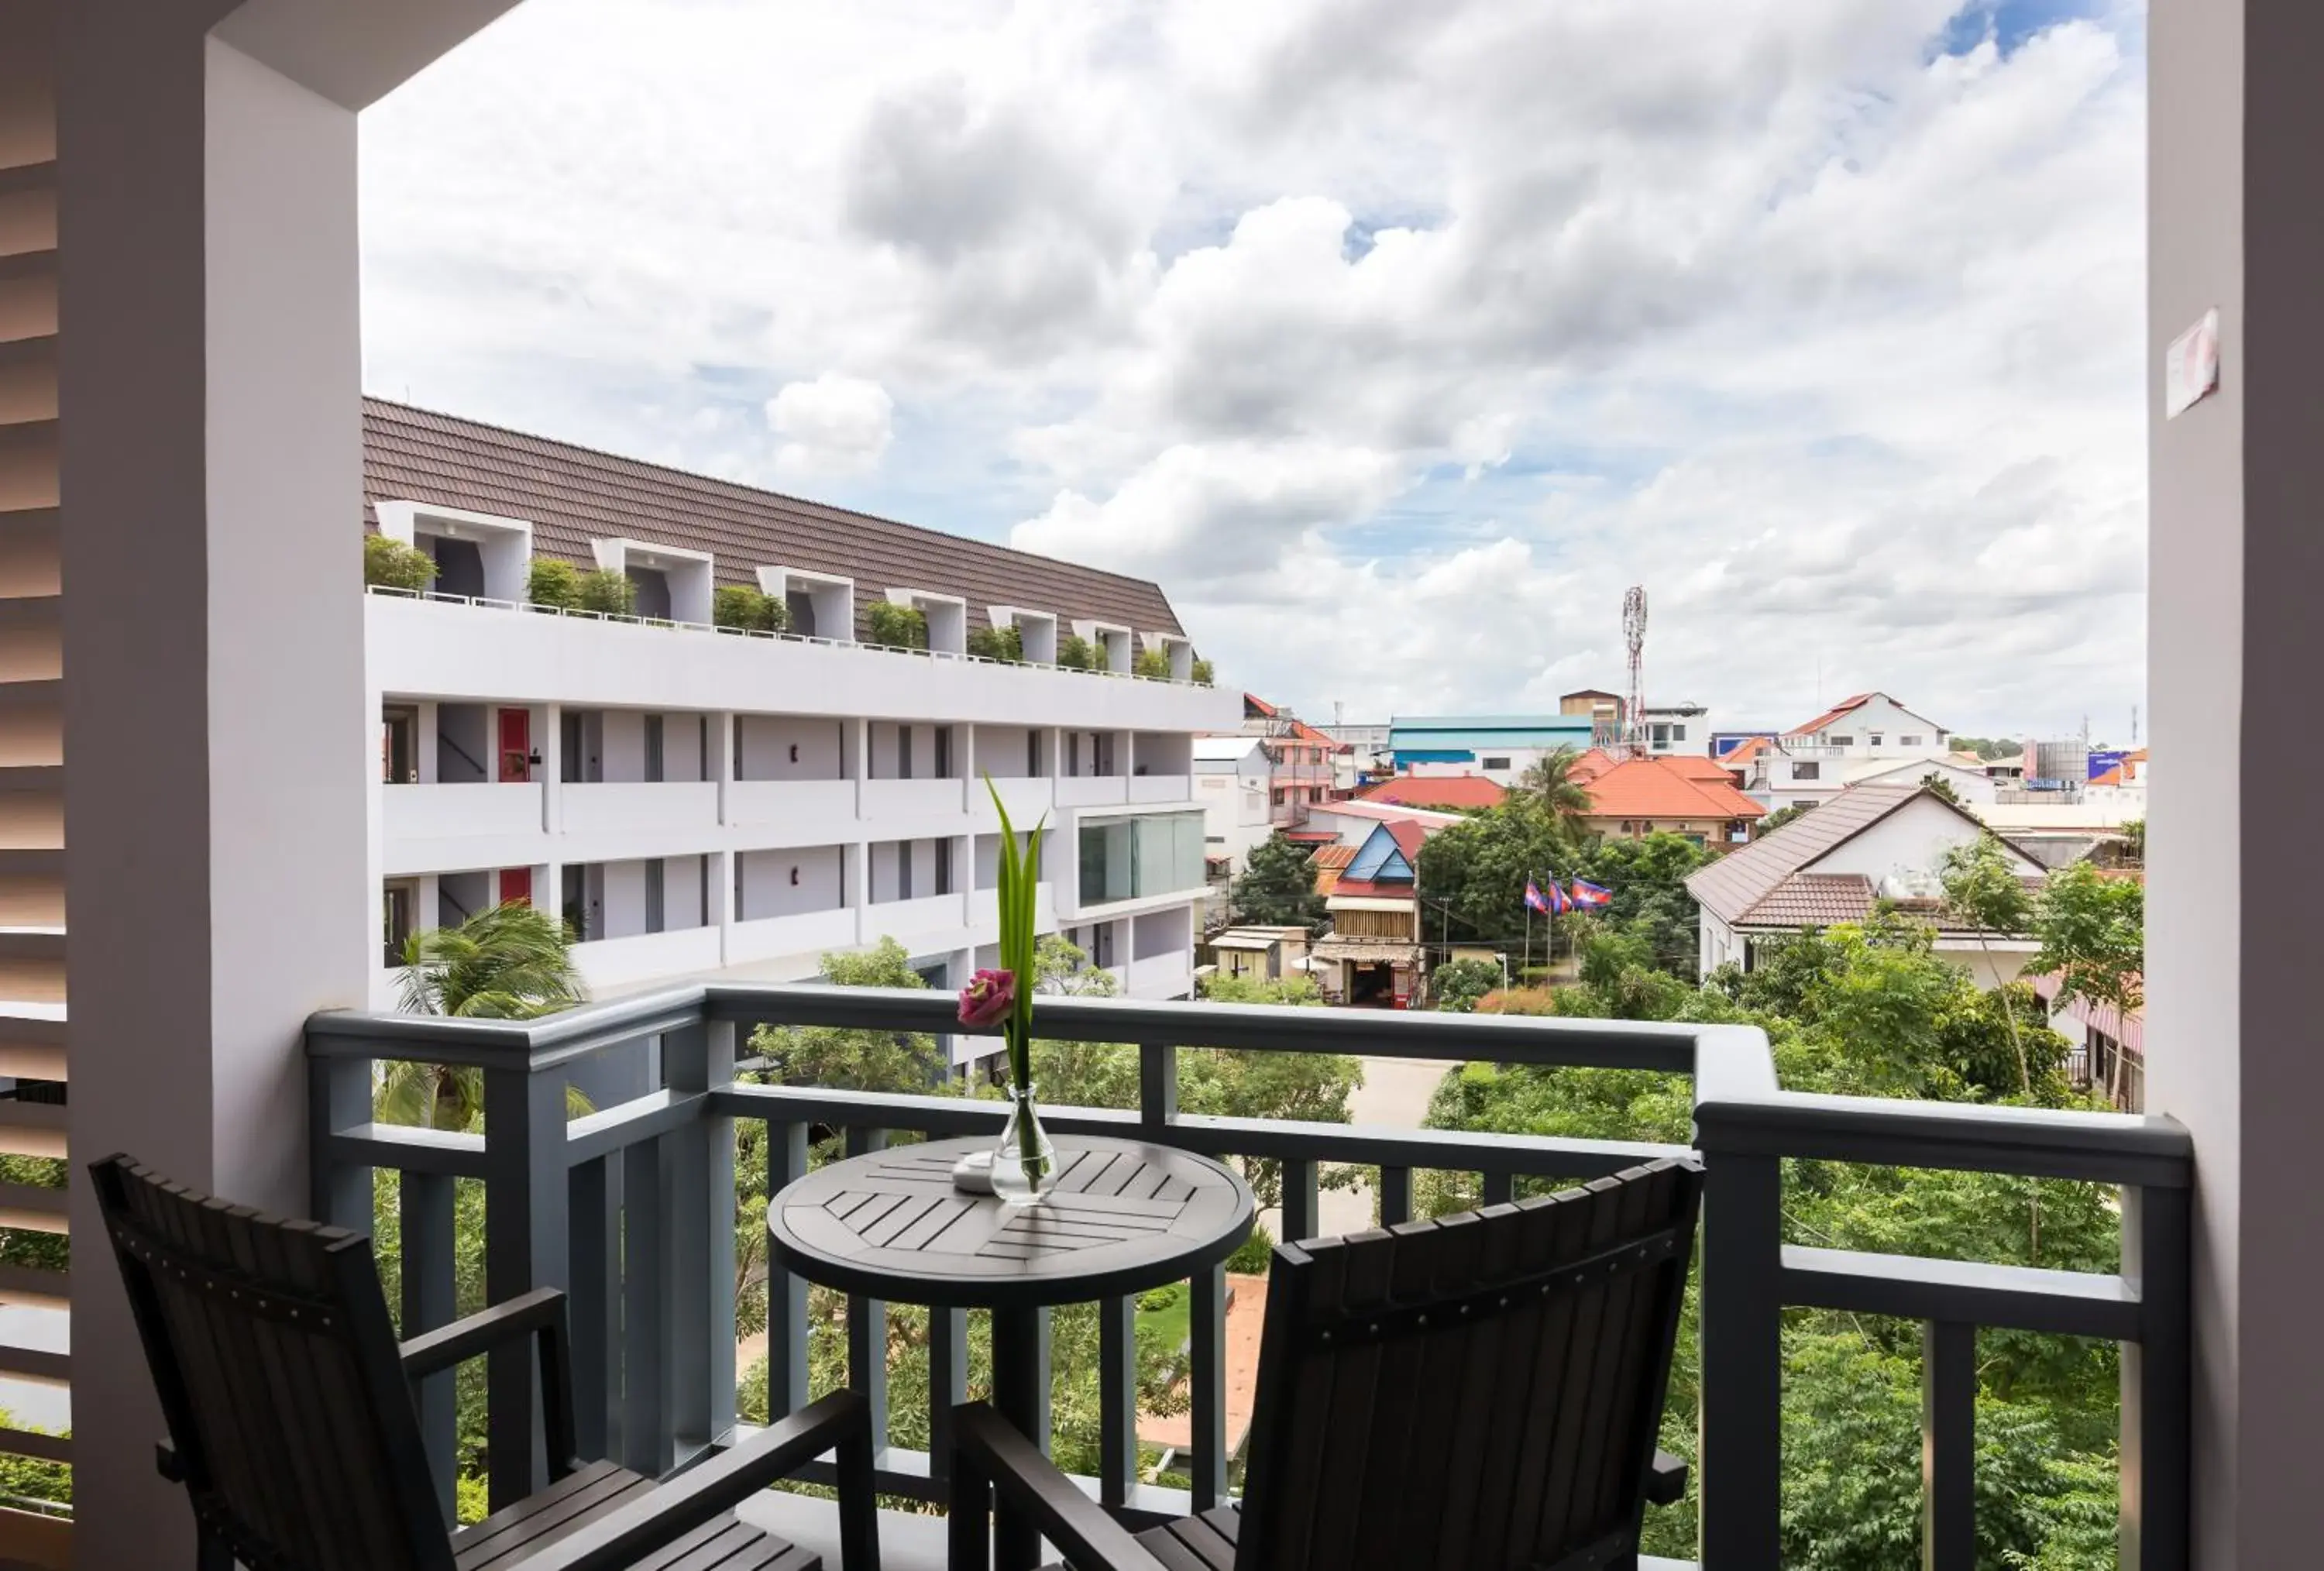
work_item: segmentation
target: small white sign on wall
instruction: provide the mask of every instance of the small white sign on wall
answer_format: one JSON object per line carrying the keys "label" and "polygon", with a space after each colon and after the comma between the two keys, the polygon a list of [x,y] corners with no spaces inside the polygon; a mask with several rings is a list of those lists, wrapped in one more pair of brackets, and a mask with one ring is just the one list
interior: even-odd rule
{"label": "small white sign on wall", "polygon": [[2170,344],[2165,356],[2165,420],[2177,417],[2218,388],[2219,374],[2218,312],[2215,307]]}

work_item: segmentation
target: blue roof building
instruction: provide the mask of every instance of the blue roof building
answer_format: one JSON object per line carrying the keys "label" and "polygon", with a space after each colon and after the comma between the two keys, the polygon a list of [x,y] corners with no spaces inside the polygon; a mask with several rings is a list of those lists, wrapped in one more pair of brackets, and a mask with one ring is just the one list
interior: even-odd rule
{"label": "blue roof building", "polygon": [[1585,752],[1592,744],[1591,716],[1551,714],[1536,716],[1396,716],[1390,723],[1388,746],[1397,770],[1406,772],[1422,764],[1465,766],[1478,773],[1499,777],[1518,774],[1537,757],[1562,748]]}

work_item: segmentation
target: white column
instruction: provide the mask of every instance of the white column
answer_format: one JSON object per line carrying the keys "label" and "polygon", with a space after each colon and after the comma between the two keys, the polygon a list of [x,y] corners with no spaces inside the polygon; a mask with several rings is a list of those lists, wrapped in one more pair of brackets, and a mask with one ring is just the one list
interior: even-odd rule
{"label": "white column", "polygon": [[541,707],[540,735],[535,746],[541,758],[539,778],[541,793],[543,831],[553,836],[562,831],[562,705],[553,702]]}
{"label": "white column", "polygon": [[439,779],[438,723],[438,703],[430,700],[419,703],[416,707],[415,762],[419,783],[437,783]]}
{"label": "white column", "polygon": [[737,778],[736,735],[736,717],[732,712],[718,712],[709,716],[712,732],[709,741],[711,776],[717,782],[717,821],[723,827],[729,823],[729,799],[732,787]]}

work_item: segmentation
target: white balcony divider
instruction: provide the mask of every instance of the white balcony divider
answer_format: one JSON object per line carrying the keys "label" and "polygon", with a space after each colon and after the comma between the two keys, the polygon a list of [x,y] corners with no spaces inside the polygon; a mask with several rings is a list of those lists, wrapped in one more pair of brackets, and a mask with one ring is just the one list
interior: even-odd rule
{"label": "white balcony divider", "polygon": [[1128,783],[1128,800],[1132,803],[1176,803],[1187,801],[1192,797],[1192,780],[1187,775],[1145,775],[1130,777]]}
{"label": "white balcony divider", "polygon": [[715,832],[717,825],[717,783],[710,782],[567,782],[561,787],[561,828],[566,835],[704,832]]}
{"label": "white balcony divider", "polygon": [[418,843],[482,839],[542,833],[543,788],[540,783],[390,783],[382,788],[382,833],[392,863],[395,846]]}
{"label": "white balcony divider", "polygon": [[826,910],[744,920],[733,924],[727,931],[725,960],[731,966],[786,956],[816,954],[852,947],[857,941],[857,910],[852,907],[838,907]]}
{"label": "white balcony divider", "polygon": [[797,831],[799,844],[817,844],[850,838],[856,818],[856,782],[850,780],[814,780],[810,781],[735,781],[727,786],[727,818],[730,825],[741,827],[782,827],[786,831]]}
{"label": "white balcony divider", "polygon": [[1190,993],[1193,984],[1191,962],[1186,955],[1169,954],[1131,960],[1129,968],[1129,992],[1134,996],[1151,999],[1173,998]]}
{"label": "white balcony divider", "polygon": [[688,973],[714,971],[721,965],[719,929],[710,926],[591,941],[574,946],[571,954],[575,965],[592,991],[631,984]]}
{"label": "white balcony divider", "polygon": [[962,813],[964,809],[964,782],[956,779],[897,780],[873,780],[863,781],[862,815],[869,821],[921,820]]}
{"label": "white balcony divider", "polygon": [[1064,776],[1056,781],[1056,800],[1058,808],[1073,808],[1124,805],[1129,799],[1126,778],[1118,776]]}

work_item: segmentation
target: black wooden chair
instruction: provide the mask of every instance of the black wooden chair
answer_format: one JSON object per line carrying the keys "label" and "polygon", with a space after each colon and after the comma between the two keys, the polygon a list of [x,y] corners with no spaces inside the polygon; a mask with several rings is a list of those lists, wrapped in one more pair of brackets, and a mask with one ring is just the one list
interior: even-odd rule
{"label": "black wooden chair", "polygon": [[1359,1234],[1278,1246],[1270,1273],[1243,1501],[1133,1535],[1077,1489],[993,1410],[980,1405],[956,1410],[950,1527],[952,1571],[989,1567],[990,1491],[995,1487],[1035,1519],[1078,1571],[1591,1571],[1634,1564],[1645,1503],[1676,1500],[1684,1489],[1684,1467],[1655,1451],[1700,1198],[1701,1168],[1692,1160],[1665,1160],[1552,1197]]}
{"label": "black wooden chair", "polygon": [[[837,1392],[665,1483],[575,1455],[565,1300],[555,1289],[537,1290],[398,1345],[365,1236],[307,1222],[283,1221],[191,1192],[117,1155],[90,1169],[171,1436],[160,1453],[163,1474],[186,1485],[196,1514],[198,1571],[816,1571],[821,1558],[735,1520],[732,1508],[835,1446],[838,1452],[844,1571],[876,1571],[878,1556],[868,1410],[860,1398]],[[456,1533],[446,1526],[425,1458],[410,1382],[513,1339],[538,1340],[551,1483],[526,1499]]]}

